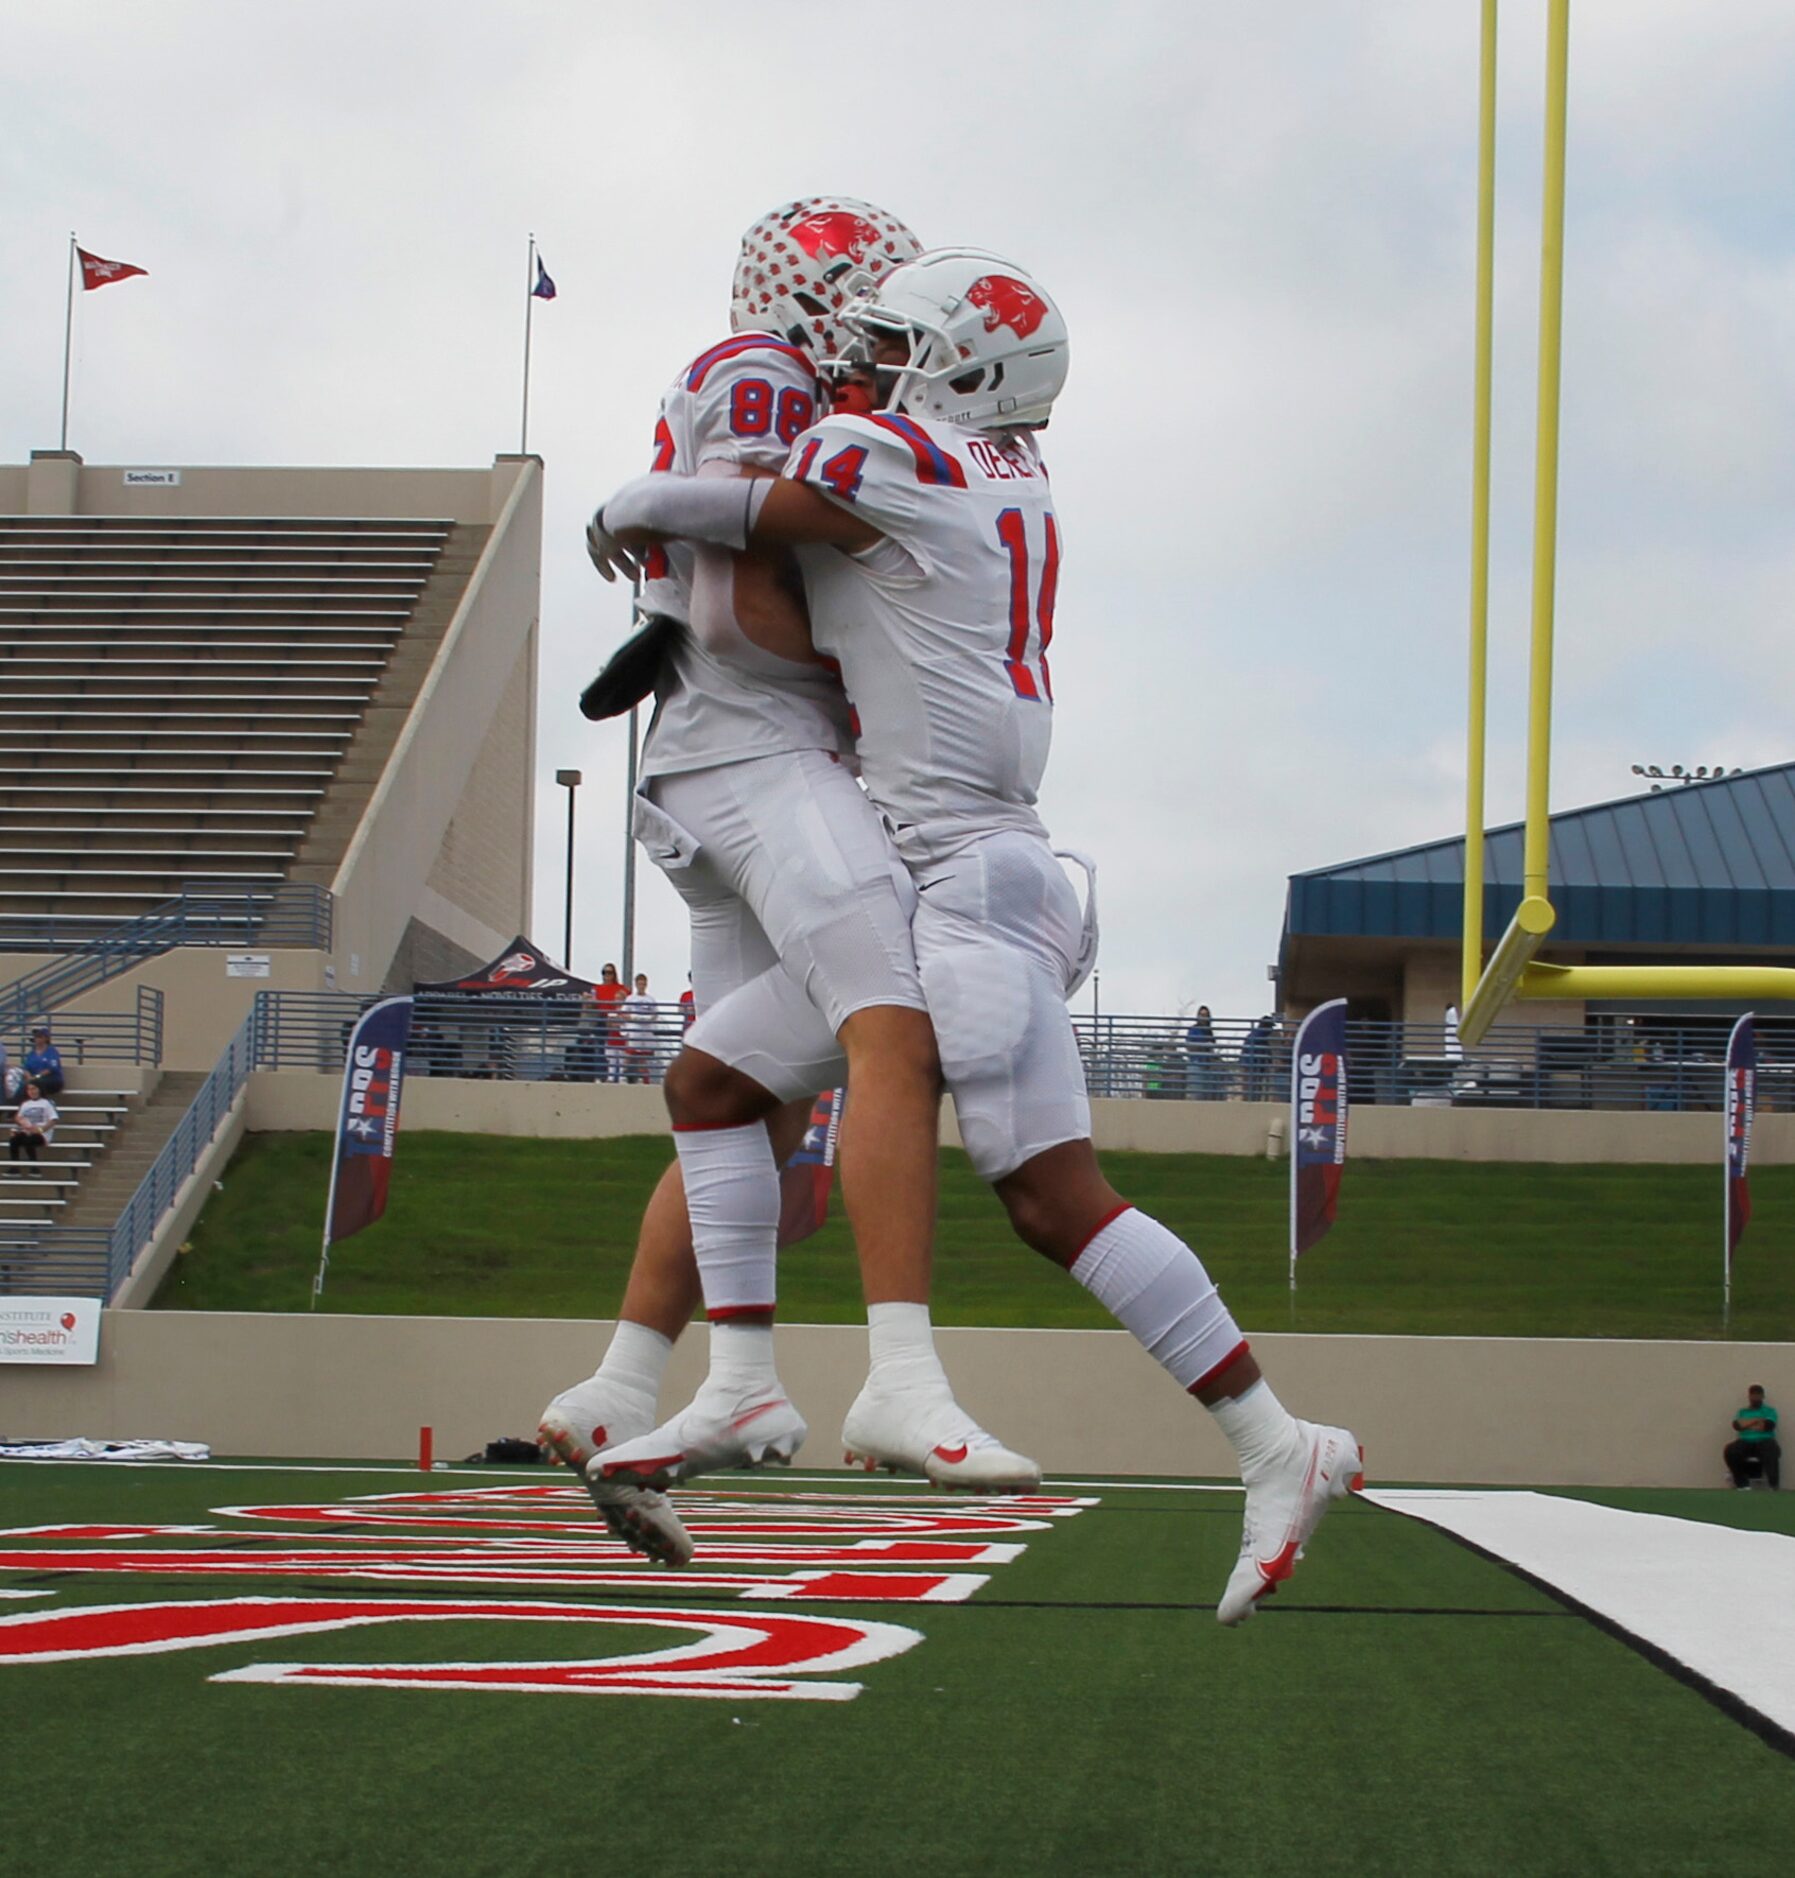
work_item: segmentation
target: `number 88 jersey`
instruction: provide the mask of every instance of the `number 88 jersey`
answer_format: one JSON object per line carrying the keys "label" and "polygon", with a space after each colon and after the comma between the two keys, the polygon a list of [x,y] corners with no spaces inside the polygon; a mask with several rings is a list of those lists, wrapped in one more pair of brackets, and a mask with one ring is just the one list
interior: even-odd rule
{"label": "number 88 jersey", "polygon": [[[690,632],[693,550],[676,542],[645,556],[642,599],[646,611],[671,617],[687,629],[677,634],[656,685],[656,711],[644,746],[642,774],[647,778],[799,750],[820,749],[846,756],[853,752],[846,701],[835,677],[825,669],[764,656],[753,665],[712,654]],[[715,462],[778,471],[794,439],[812,424],[819,399],[815,368],[805,351],[769,334],[739,333],[702,354],[670,386],[660,405],[651,470],[692,474]]]}
{"label": "number 88 jersey", "polygon": [[800,552],[816,647],[837,661],[858,717],[858,751],[867,792],[890,821],[900,854],[911,868],[930,865],[998,829],[1046,834],[1034,807],[1050,749],[1053,693],[1049,660],[1061,541],[1044,466],[1030,431],[981,431],[895,413],[831,416],[797,441],[784,472],[872,523],[887,539],[859,555],[811,548]]}

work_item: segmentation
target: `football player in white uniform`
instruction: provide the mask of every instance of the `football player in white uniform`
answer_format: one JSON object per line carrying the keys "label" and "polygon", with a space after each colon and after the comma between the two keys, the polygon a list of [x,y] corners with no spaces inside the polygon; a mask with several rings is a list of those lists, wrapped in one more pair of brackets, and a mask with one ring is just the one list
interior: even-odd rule
{"label": "football player in white uniform", "polygon": [[[914,892],[856,778],[848,706],[836,674],[811,648],[801,603],[781,587],[790,557],[669,544],[642,557],[643,605],[652,622],[624,660],[654,674],[657,705],[644,750],[635,832],[686,902],[692,924],[694,990],[700,1012],[779,963],[825,1015],[832,1070],[845,1052],[853,1094],[839,1145],[844,1197],[861,1258],[876,1372],[922,1382],[956,1464],[933,1463],[946,1485],[1033,1487],[1039,1470],[986,1436],[954,1405],[927,1323],[939,1071],[909,934]],[[597,1373],[549,1403],[539,1433],[564,1460],[583,1469],[598,1451],[654,1462],[593,1481],[594,1497],[617,1532],[656,1555],[679,1562],[690,1543],[653,1487],[717,1468],[788,1460],[808,1431],[777,1379],[772,1342],[779,1162],[798,1141],[814,1088],[776,1114],[723,1112],[680,1057],[665,1078],[679,1160],[652,1200],[617,1332]],[[912,233],[883,211],[853,199],[809,197],[775,210],[747,232],[735,275],[731,338],[701,354],[664,394],[655,431],[654,472],[695,475],[718,487],[776,473],[826,396],[817,368],[835,352],[838,310],[920,249]],[[711,1330],[711,1377],[689,1408],[655,1429],[655,1400],[668,1352],[695,1305],[692,1248]],[[595,522],[591,551],[609,577],[608,542]]]}
{"label": "football player in white uniform", "polygon": [[[999,1194],[1021,1239],[1070,1271],[1212,1413],[1237,1452],[1247,1493],[1243,1545],[1217,1614],[1234,1625],[1285,1579],[1328,1504],[1360,1483],[1361,1452],[1349,1431],[1295,1420],[1278,1401],[1194,1251],[1109,1186],[1093,1149],[1081,1066],[1065,1001],[1094,954],[1094,917],[1083,912],[1034,808],[1051,736],[1052,685],[1049,656],[1062,535],[1033,431],[1045,423],[1068,369],[1066,326],[1050,298],[1023,270],[976,250],[941,250],[901,267],[845,319],[864,335],[878,374],[874,414],[829,416],[797,441],[781,479],[727,492],[665,476],[638,479],[604,506],[604,525],[628,547],[676,534],[721,544],[799,547],[816,646],[837,661],[859,717],[862,774],[918,887],[915,951],[969,1158]],[[723,1064],[749,1063],[770,1090],[795,1093],[785,1062],[814,1078],[823,1030],[786,975],[767,973],[726,1000],[695,1027],[692,1042]]]}

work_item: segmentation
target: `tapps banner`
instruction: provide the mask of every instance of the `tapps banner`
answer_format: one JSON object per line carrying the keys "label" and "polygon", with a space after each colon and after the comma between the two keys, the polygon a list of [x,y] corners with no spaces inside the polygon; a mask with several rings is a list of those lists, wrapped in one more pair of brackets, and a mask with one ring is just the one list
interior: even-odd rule
{"label": "tapps banner", "polygon": [[410,995],[380,1000],[363,1014],[351,1035],[346,1057],[321,1260],[313,1294],[321,1293],[330,1246],[381,1218],[386,1206],[392,1161],[399,1124],[402,1084],[413,1006]]}
{"label": "tapps banner", "polygon": [[1740,1016],[1729,1037],[1725,1074],[1725,1240],[1728,1288],[1732,1256],[1748,1223],[1751,1210],[1747,1173],[1755,1102],[1756,1054],[1754,1014]]}
{"label": "tapps banner", "polygon": [[781,1171],[781,1213],[777,1245],[782,1249],[810,1237],[826,1222],[840,1127],[845,1108],[846,1090],[837,1088],[817,1095],[804,1138]]}
{"label": "tapps banner", "polygon": [[1344,998],[1320,1006],[1303,1021],[1294,1043],[1292,1065],[1291,1278],[1294,1286],[1295,1259],[1322,1239],[1334,1223],[1347,1145],[1348,1104]]}

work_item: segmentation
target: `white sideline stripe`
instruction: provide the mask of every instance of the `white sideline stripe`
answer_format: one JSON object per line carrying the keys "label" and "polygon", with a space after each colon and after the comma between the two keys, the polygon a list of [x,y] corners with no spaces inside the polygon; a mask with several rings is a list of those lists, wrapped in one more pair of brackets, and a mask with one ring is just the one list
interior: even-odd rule
{"label": "white sideline stripe", "polygon": [[1795,1537],[1631,1511],[1529,1491],[1417,1490],[1367,1491],[1363,1498],[1452,1532],[1562,1591],[1740,1699],[1786,1730],[1795,1731]]}

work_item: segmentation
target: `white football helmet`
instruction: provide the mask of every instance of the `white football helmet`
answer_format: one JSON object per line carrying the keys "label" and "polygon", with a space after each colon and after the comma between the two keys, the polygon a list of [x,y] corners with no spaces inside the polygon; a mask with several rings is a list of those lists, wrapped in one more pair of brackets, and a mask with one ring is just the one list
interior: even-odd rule
{"label": "white football helmet", "polygon": [[891,214],[863,201],[846,197],[812,196],[785,204],[759,219],[745,234],[734,277],[730,320],[734,331],[769,331],[804,348],[819,361],[836,357],[844,337],[837,319],[846,305],[873,292],[890,272],[923,251],[911,230]]}
{"label": "white football helmet", "polygon": [[1069,371],[1069,342],[1064,318],[1043,289],[1026,272],[998,256],[971,248],[933,250],[887,274],[875,292],[845,310],[842,322],[859,336],[853,349],[860,352],[873,334],[903,334],[910,340],[909,360],[903,367],[880,367],[880,384],[894,378],[886,407],[982,430],[1045,425]]}

